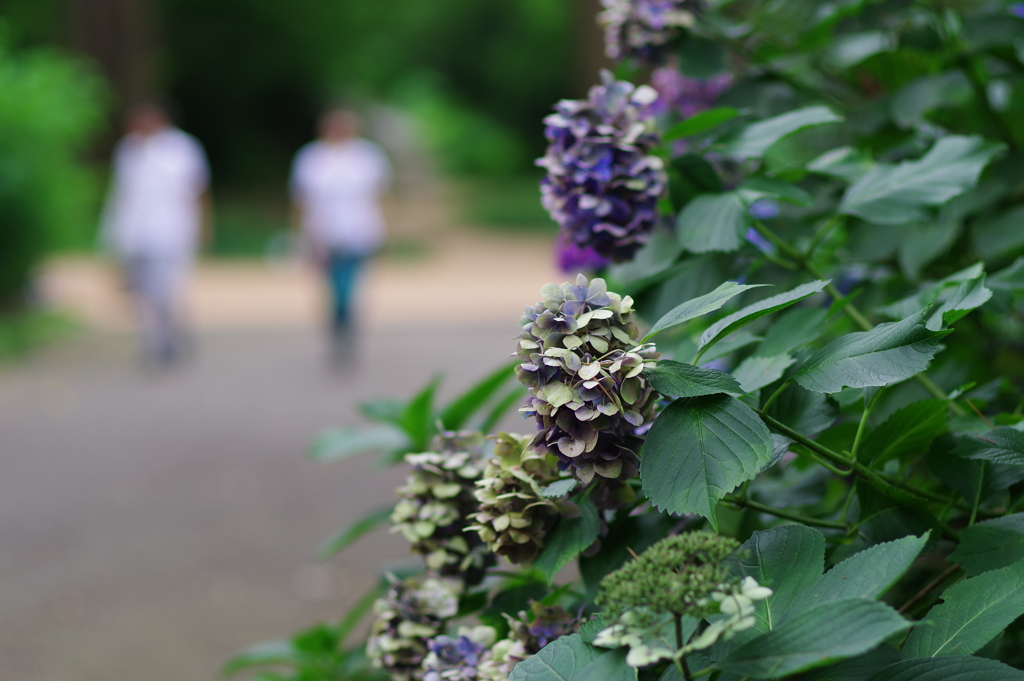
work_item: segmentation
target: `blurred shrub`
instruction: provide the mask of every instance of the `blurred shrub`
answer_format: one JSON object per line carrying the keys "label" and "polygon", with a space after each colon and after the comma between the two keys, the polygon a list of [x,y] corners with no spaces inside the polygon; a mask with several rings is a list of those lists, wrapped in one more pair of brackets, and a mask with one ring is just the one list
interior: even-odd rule
{"label": "blurred shrub", "polygon": [[81,245],[87,238],[94,215],[93,209],[97,187],[94,177],[78,158],[83,146],[101,119],[102,86],[95,74],[80,62],[50,51],[39,50],[14,53],[0,41],[0,311],[17,306],[22,300],[34,268],[49,249]]}

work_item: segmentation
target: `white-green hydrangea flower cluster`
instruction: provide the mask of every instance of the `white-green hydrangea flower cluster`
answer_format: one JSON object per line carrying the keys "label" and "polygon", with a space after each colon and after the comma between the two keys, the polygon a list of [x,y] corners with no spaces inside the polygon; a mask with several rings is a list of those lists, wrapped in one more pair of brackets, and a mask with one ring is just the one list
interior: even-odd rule
{"label": "white-green hydrangea flower cluster", "polygon": [[446,622],[456,615],[460,596],[465,588],[460,580],[421,575],[400,581],[390,577],[392,583],[385,597],[378,599],[375,604],[377,615],[367,643],[367,654],[374,665],[390,674],[393,681],[422,681],[424,677],[423,663],[429,652],[428,643],[445,629]]}
{"label": "white-green hydrangea flower cluster", "polygon": [[495,439],[494,456],[487,461],[482,478],[478,481],[475,496],[479,504],[479,511],[469,517],[475,524],[466,529],[475,530],[491,552],[503,556],[513,564],[529,565],[544,545],[544,539],[559,517],[573,517],[579,513],[574,503],[563,500],[546,498],[542,493],[542,488],[562,478],[557,459],[546,452],[538,452],[528,447],[529,438],[501,432]]}
{"label": "white-green hydrangea flower cluster", "polygon": [[435,451],[408,455],[404,458],[413,468],[405,485],[396,491],[400,498],[392,514],[393,532],[400,533],[413,544],[412,550],[423,556],[429,570],[445,576],[461,578],[470,585],[479,583],[485,569],[495,561],[477,535],[466,530],[470,524],[469,517],[478,507],[474,492],[484,467],[483,436],[479,433],[459,432],[439,435],[434,445]]}
{"label": "white-green hydrangea flower cluster", "polygon": [[537,420],[538,432],[530,444],[540,452],[550,453],[581,482],[588,483],[596,476],[614,481],[636,477],[642,437],[636,430],[653,417],[657,395],[642,372],[660,357],[653,344],[639,344],[639,332],[632,318],[632,298],[607,291],[604,280],[579,276],[575,284],[547,285],[542,288],[542,302],[525,310],[517,355],[524,361],[515,368],[520,381],[530,389],[526,405],[520,412]]}

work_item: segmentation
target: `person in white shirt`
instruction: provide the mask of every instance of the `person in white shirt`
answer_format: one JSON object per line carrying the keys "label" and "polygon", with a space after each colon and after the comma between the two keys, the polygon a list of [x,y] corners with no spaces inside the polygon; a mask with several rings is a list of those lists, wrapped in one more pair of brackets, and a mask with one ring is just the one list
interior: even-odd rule
{"label": "person in white shirt", "polygon": [[102,219],[102,239],[122,265],[129,291],[135,302],[140,322],[144,361],[159,366],[169,365],[180,357],[184,338],[179,313],[180,297],[200,242],[204,223],[208,221],[209,204],[208,197],[209,168],[203,148],[195,138],[172,126],[166,110],[158,104],[148,103],[131,108],[127,120],[127,133],[115,148],[112,166],[112,179]]}
{"label": "person in white shirt", "polygon": [[319,138],[303,147],[295,158],[290,181],[294,207],[293,222],[303,235],[307,250],[326,276],[331,299],[330,326],[336,362],[343,365],[351,362],[353,327],[352,300],[358,274],[367,257],[380,248],[384,240],[384,222],[378,201],[390,184],[391,170],[387,157],[378,145],[359,137],[359,119],[355,113],[345,108],[331,108],[322,113],[319,123]]}

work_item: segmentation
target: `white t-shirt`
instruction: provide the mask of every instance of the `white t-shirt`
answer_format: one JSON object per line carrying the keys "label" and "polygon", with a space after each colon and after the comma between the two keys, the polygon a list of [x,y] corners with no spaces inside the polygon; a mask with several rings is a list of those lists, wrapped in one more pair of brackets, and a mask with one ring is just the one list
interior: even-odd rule
{"label": "white t-shirt", "polygon": [[150,135],[129,134],[119,142],[114,152],[112,180],[103,216],[104,240],[115,252],[123,256],[187,257],[193,254],[197,248],[202,216],[198,199],[208,185],[209,169],[203,148],[195,138],[176,128],[169,127]]}
{"label": "white t-shirt", "polygon": [[378,201],[390,182],[391,170],[386,156],[376,144],[364,139],[353,139],[339,144],[316,141],[306,145],[298,152],[293,165],[291,180],[291,194],[302,210],[303,220],[302,228],[308,237],[319,245],[356,254],[368,254],[381,246],[384,236],[384,223]]}

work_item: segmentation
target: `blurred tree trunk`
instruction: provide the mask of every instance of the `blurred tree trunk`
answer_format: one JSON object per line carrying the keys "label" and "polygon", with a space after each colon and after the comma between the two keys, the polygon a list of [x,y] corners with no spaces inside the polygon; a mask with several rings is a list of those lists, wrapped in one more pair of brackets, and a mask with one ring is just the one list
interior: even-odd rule
{"label": "blurred tree trunk", "polygon": [[575,4],[577,13],[576,26],[577,48],[577,62],[574,97],[585,97],[589,88],[599,82],[599,70],[604,69],[613,69],[614,65],[604,54],[604,31],[597,23],[597,15],[603,8],[601,0],[578,0]]}
{"label": "blurred tree trunk", "polygon": [[132,103],[159,93],[157,29],[157,9],[153,0],[67,0],[71,27],[71,42],[73,49],[96,60],[110,83],[117,98],[116,109],[121,112]]}

